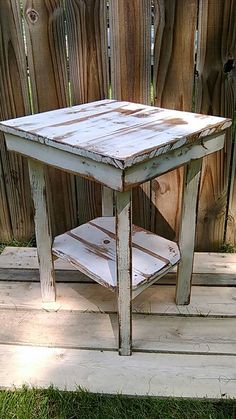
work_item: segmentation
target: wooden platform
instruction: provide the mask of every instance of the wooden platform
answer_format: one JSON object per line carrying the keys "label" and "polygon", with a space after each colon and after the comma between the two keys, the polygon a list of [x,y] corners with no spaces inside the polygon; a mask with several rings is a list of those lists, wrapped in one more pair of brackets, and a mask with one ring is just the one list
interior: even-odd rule
{"label": "wooden platform", "polygon": [[[116,242],[117,240],[115,232],[115,217],[99,217],[65,233],[55,238],[52,250],[54,255],[69,262],[92,279],[113,291],[117,291]],[[141,228],[137,226],[133,225],[132,243],[132,291],[138,293],[140,287],[141,291],[169,271],[176,265],[180,258],[180,254],[177,244]]]}
{"label": "wooden platform", "polygon": [[194,272],[194,282],[202,285],[193,286],[191,305],[184,307],[177,307],[174,303],[174,289],[175,273],[170,274],[161,284],[151,286],[133,301],[133,330],[134,354],[130,357],[119,357],[116,351],[117,343],[117,326],[115,294],[79,273],[63,260],[56,261],[58,283],[58,299],[56,304],[42,307],[37,272],[37,261],[35,248],[6,248],[0,258],[0,387],[8,388],[14,385],[19,386],[25,383],[46,387],[53,384],[60,388],[74,389],[79,385],[94,392],[166,396],[189,397],[236,397],[236,336],[235,332],[236,312],[236,255],[228,254],[196,254]]}

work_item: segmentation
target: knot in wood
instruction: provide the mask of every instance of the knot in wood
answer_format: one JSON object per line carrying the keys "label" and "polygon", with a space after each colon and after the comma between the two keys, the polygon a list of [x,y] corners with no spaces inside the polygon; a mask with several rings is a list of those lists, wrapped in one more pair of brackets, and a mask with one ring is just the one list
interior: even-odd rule
{"label": "knot in wood", "polygon": [[233,59],[228,59],[228,60],[224,65],[224,72],[227,73],[231,72],[235,67],[235,60]]}
{"label": "knot in wood", "polygon": [[28,9],[26,13],[27,16],[30,22],[34,24],[36,23],[39,17],[39,15],[37,11],[33,9]]}
{"label": "knot in wood", "polygon": [[105,244],[109,244],[110,242],[110,240],[106,239],[102,242]]}

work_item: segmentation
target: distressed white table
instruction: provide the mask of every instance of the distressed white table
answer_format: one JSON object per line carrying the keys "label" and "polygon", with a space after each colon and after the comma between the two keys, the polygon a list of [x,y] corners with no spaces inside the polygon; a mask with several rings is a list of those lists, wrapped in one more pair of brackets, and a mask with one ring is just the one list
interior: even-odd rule
{"label": "distressed white table", "polygon": [[[225,130],[232,124],[228,119],[151,107],[127,102],[119,102],[112,99],[96,102],[15,119],[0,123],[0,130],[4,131],[8,149],[28,157],[31,187],[35,208],[35,226],[39,260],[42,297],[43,301],[55,301],[56,296],[53,261],[54,256],[67,259],[80,270],[99,283],[117,292],[118,302],[119,334],[119,354],[124,355],[131,355],[131,336],[132,320],[131,307],[132,299],[179,263],[176,299],[176,304],[188,304],[190,299],[191,281],[194,247],[196,207],[202,158],[224,147]],[[48,205],[45,192],[45,183],[44,163],[99,182],[103,185],[102,216],[57,237],[53,241],[48,214]],[[132,225],[131,207],[132,201],[131,192],[133,187],[174,169],[185,164],[185,173],[179,245]],[[113,191],[115,191],[115,217],[113,217]]]}

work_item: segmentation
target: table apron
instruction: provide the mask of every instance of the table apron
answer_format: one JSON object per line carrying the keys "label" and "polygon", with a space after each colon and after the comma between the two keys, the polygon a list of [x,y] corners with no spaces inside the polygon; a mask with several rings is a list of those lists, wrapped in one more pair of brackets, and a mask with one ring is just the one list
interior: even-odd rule
{"label": "table apron", "polygon": [[225,133],[214,136],[209,136],[201,139],[194,143],[183,146],[152,158],[147,161],[140,163],[125,170],[123,182],[124,190],[127,190],[156,177],[186,164],[192,160],[202,158],[217,151],[218,151],[224,147]]}
{"label": "table apron", "polygon": [[6,144],[9,151],[13,151],[25,156],[62,170],[68,172],[96,181],[115,190],[122,191],[123,181],[122,170],[101,162],[97,162],[91,159],[70,153],[66,151],[58,149],[32,141],[10,134],[5,134]]}
{"label": "table apron", "polygon": [[184,145],[179,148],[170,150],[162,154],[123,170],[101,162],[97,162],[91,159],[77,155],[58,149],[53,148],[46,145],[27,140],[12,134],[5,134],[7,149],[13,151],[59,169],[96,181],[114,190],[121,191],[125,191],[130,189],[167,172],[186,164],[192,160],[202,158],[223,148],[225,139],[225,131],[223,133],[202,138],[194,143]]}

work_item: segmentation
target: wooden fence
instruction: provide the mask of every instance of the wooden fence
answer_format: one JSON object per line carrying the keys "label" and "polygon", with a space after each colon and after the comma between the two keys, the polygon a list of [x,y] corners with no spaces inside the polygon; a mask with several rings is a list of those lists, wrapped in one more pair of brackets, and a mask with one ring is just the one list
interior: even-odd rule
{"label": "wooden fence", "polygon": [[[32,0],[0,0],[0,120],[95,100],[111,96],[118,99],[154,104],[163,107],[233,117],[235,93],[236,25],[236,0]],[[235,152],[232,146],[232,133],[229,133],[224,150],[205,159],[202,177],[197,224],[197,249],[207,251],[218,250],[223,241],[236,242],[236,211]],[[0,184],[1,203],[0,208],[0,241],[15,239],[28,240],[33,234],[33,215],[26,162],[24,158],[8,153],[1,137]],[[182,182],[182,168],[142,185],[134,194],[134,222],[172,239],[178,236]],[[91,182],[50,168],[47,173],[50,192],[51,214],[54,233],[59,233],[101,214],[101,199],[99,186]]]}

